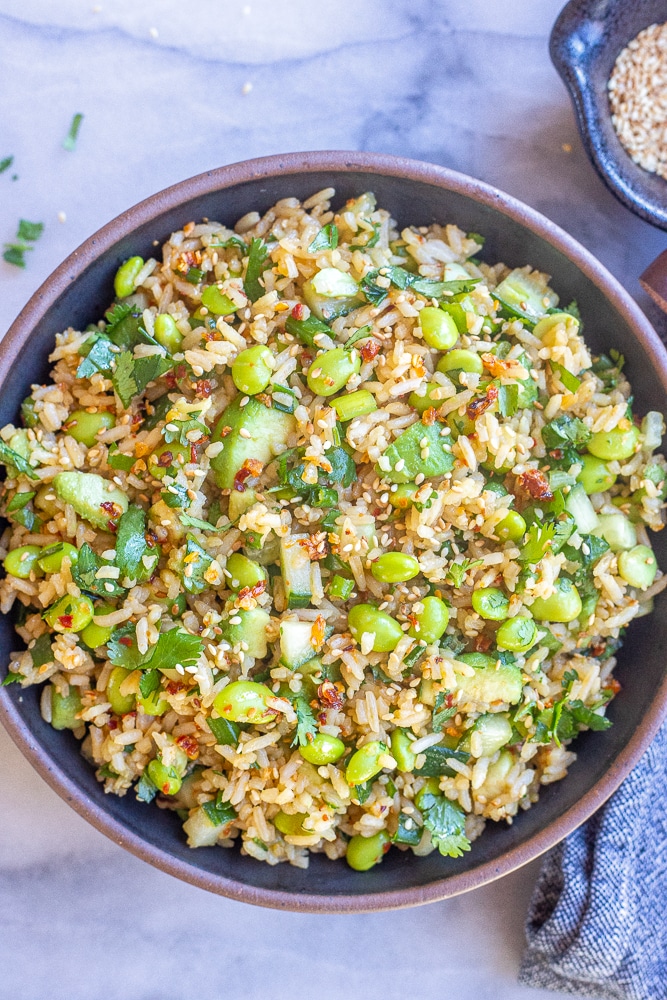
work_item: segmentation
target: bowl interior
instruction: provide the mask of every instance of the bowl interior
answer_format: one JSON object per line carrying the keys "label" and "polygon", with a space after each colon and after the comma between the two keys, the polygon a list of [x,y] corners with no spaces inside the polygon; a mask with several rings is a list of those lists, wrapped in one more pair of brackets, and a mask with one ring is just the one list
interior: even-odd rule
{"label": "bowl interior", "polygon": [[[491,823],[472,851],[456,861],[435,855],[421,859],[393,850],[379,867],[360,875],[343,864],[315,855],[307,872],[287,865],[271,867],[228,849],[187,849],[176,815],[138,803],[131,793],[122,799],[104,793],[70,733],[57,733],[40,718],[37,688],[21,691],[13,685],[0,690],[0,707],[23,748],[55,787],[90,819],[116,840],[172,873],[216,891],[261,904],[320,910],[372,908],[415,903],[467,889],[534,857],[568,832],[571,826],[550,827],[588,796],[589,812],[603,799],[593,791],[598,781],[620,766],[619,759],[664,680],[667,642],[667,599],[663,593],[656,602],[656,613],[633,624],[617,670],[624,690],[609,708],[614,727],[603,733],[585,733],[576,743],[580,756],[565,781],[544,788],[539,804],[518,817],[512,826]],[[100,316],[112,297],[112,278],[119,263],[132,254],[151,255],[154,240],[163,241],[190,220],[206,217],[230,224],[253,208],[262,211],[286,195],[303,198],[328,185],[336,188],[335,204],[369,189],[402,225],[452,221],[488,237],[483,254],[488,261],[502,260],[513,267],[529,263],[553,275],[553,284],[565,303],[576,297],[580,306],[588,340],[594,350],[616,348],[625,354],[639,412],[663,407],[667,376],[654,368],[655,358],[635,338],[629,321],[564,252],[500,209],[455,190],[359,168],[311,173],[293,169],[272,177],[260,177],[217,192],[185,196],[180,207],[156,207],[153,218],[105,250],[66,286],[44,316],[37,321],[23,350],[9,363],[0,394],[0,424],[16,419],[21,399],[29,392],[31,383],[47,380],[47,359],[56,332],[70,325],[80,329]],[[0,661],[6,664],[10,651],[20,646],[9,618],[0,619]],[[663,566],[667,566],[667,540],[658,535],[655,543]]]}
{"label": "bowl interior", "polygon": [[661,228],[667,229],[667,180],[643,169],[633,161],[620,142],[612,124],[607,89],[607,83],[618,55],[639,32],[653,23],[663,23],[667,18],[667,0],[571,0],[557,20],[551,35],[550,50],[552,59],[569,90],[574,106],[580,134],[594,165],[609,188],[624,204],[643,218]]}

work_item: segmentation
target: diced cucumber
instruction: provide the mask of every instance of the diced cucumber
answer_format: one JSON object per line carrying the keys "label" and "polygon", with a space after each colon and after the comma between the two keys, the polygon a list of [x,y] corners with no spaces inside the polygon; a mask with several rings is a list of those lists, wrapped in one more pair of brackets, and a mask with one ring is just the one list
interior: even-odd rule
{"label": "diced cucumber", "polygon": [[493,290],[492,295],[497,299],[514,314],[533,322],[545,314],[549,308],[557,306],[558,297],[550,288],[544,289],[528,275],[523,270],[515,269]]}
{"label": "diced cucumber", "polygon": [[202,807],[198,807],[191,814],[187,820],[183,823],[183,829],[187,837],[187,843],[189,847],[194,848],[212,846],[216,844],[220,834],[224,831],[224,827],[213,824]]}
{"label": "diced cucumber", "polygon": [[128,499],[124,493],[103,477],[94,473],[72,472],[61,472],[54,478],[53,483],[56,494],[64,502],[70,504],[80,516],[98,528],[108,529],[110,521],[114,525],[128,508]]}
{"label": "diced cucumber", "polygon": [[506,789],[507,778],[515,763],[515,759],[512,753],[507,750],[503,750],[500,754],[498,760],[490,765],[487,771],[486,777],[484,782],[478,791],[484,795],[488,801],[502,794]]}
{"label": "diced cucumber", "polygon": [[390,469],[383,469],[384,462],[375,467],[378,474],[391,482],[402,483],[413,481],[418,474],[422,473],[426,478],[442,476],[453,469],[454,461],[449,442],[449,436],[441,436],[442,424],[436,423],[427,426],[418,421],[402,433],[385,451],[383,457],[387,459],[390,465]]}
{"label": "diced cucumber", "polygon": [[70,729],[75,730],[84,724],[76,715],[81,711],[82,706],[80,694],[78,688],[70,687],[68,695],[64,697],[54,687],[52,691],[51,712],[51,725],[58,730]]}
{"label": "diced cucumber", "polygon": [[457,685],[464,695],[463,702],[470,701],[490,704],[501,702],[516,704],[520,701],[522,693],[522,677],[520,669],[516,665],[498,663],[492,656],[478,653],[466,653],[459,656],[460,660],[475,668],[475,674],[471,676],[457,675]]}
{"label": "diced cucumber", "polygon": [[509,742],[512,736],[512,726],[506,714],[499,713],[497,714],[487,714],[480,716],[472,727],[468,730],[459,744],[458,748],[470,752],[472,743],[472,734],[476,733],[480,736],[481,748],[480,756],[489,757],[494,755],[498,750]]}
{"label": "diced cucumber", "polygon": [[244,492],[234,491],[229,495],[229,519],[233,522],[238,520],[256,501],[256,494],[254,490],[247,488]]}
{"label": "diced cucumber", "polygon": [[329,321],[337,317],[345,315],[362,304],[357,282],[348,274],[335,268],[324,268],[302,286],[303,296],[312,313],[320,320]]}
{"label": "diced cucumber", "polygon": [[280,636],[281,662],[290,669],[295,670],[312,660],[316,653],[315,649],[312,643],[312,623],[287,619],[280,624]]}
{"label": "diced cucumber", "polygon": [[[292,415],[266,406],[253,397],[238,395],[223,412],[215,428],[212,438],[213,442],[222,441],[223,449],[211,462],[216,484],[222,489],[233,489],[236,475],[247,460],[254,459],[265,465],[274,457],[276,446],[284,446],[295,427],[295,420]],[[241,405],[243,399],[247,399],[246,405]],[[232,429],[225,433],[226,428]]]}
{"label": "diced cucumber", "polygon": [[301,543],[307,542],[309,536],[305,534],[298,534],[282,538],[280,542],[280,560],[282,576],[289,608],[308,607],[312,599],[311,580],[311,562],[307,547]]}
{"label": "diced cucumber", "polygon": [[665,432],[665,422],[661,413],[657,411],[649,411],[642,420],[641,428],[642,436],[642,448],[648,451],[653,451],[661,446],[663,436]]}
{"label": "diced cucumber", "polygon": [[570,489],[565,501],[565,510],[574,518],[578,533],[583,534],[591,533],[598,527],[599,519],[587,494],[582,484],[578,483]]}
{"label": "diced cucumber", "polygon": [[598,518],[598,525],[592,533],[603,538],[609,545],[612,551],[617,552],[633,548],[637,543],[637,536],[635,527],[625,515],[620,512],[612,514],[601,514]]}
{"label": "diced cucumber", "polygon": [[242,618],[240,623],[232,624],[228,621],[224,630],[224,637],[233,645],[243,641],[247,646],[247,654],[257,659],[263,659],[267,654],[267,643],[266,632],[270,619],[270,615],[260,607],[248,610],[234,610],[233,618]]}
{"label": "diced cucumber", "polygon": [[447,282],[451,281],[470,280],[471,276],[464,266],[462,264],[455,262],[449,262],[444,265],[443,280]]}
{"label": "diced cucumber", "polygon": [[533,332],[534,336],[541,340],[552,330],[559,326],[564,325],[568,331],[577,332],[580,325],[579,320],[575,317],[568,313],[559,313],[552,313],[542,317],[536,325]]}

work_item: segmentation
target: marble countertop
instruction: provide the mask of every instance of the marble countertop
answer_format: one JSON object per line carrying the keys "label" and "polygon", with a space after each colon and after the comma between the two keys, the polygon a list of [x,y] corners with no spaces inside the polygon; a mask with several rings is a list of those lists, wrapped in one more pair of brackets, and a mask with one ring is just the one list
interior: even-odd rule
{"label": "marble countertop", "polygon": [[[482,0],[198,0],[178,6],[173,0],[31,0],[0,0],[0,157],[15,156],[11,169],[0,175],[0,242],[12,240],[19,217],[46,224],[24,271],[0,262],[0,332],[4,331],[35,289],[61,260],[97,228],[138,200],[180,179],[224,163],[274,152],[327,148],[371,150],[430,160],[479,177],[524,200],[556,221],[596,254],[653,316],[636,278],[665,245],[665,237],[621,207],[605,189],[584,155],[564,88],[548,59],[547,40],[561,0],[507,0],[499,5]],[[261,910],[207,894],[147,866],[109,842],[56,798],[0,730],[0,937],[3,953],[0,998],[69,1000],[179,1000],[188,996],[266,998],[316,994],[319,1000],[340,1000],[340,975],[345,973],[344,995],[398,1000],[416,989],[425,1000],[446,994],[465,1000],[543,1000],[556,995],[516,985],[526,908],[538,866],[533,865],[471,894],[415,910],[364,916],[310,916]],[[75,152],[61,146],[75,112],[85,115]],[[81,970],[90,970],[98,986],[90,987]]]}

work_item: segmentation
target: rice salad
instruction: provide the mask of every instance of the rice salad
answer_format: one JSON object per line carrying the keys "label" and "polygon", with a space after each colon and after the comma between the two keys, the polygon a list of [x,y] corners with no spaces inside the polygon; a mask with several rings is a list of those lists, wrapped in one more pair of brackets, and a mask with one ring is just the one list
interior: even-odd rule
{"label": "rice salad", "polygon": [[26,649],[13,654],[4,684],[41,685],[41,716],[57,730],[71,730],[106,790],[177,812],[189,846],[235,846],[258,860],[307,867],[311,851],[367,871],[392,848],[459,858],[490,820],[508,822],[538,799],[540,786],[562,779],[575,756],[570,743],[582,729],[607,729],[606,706],[621,687],[613,676],[615,653],[631,620],[647,613],[666,580],[657,567],[647,530],[662,530],[666,482],[660,413],[634,414],[622,355],[591,356],[575,303],[563,308],[545,273],[483,261],[483,237],[448,224],[400,228],[369,192],[332,211],[330,187],[302,202],[284,198],[263,215],[248,213],[232,229],[213,221],[189,222],[162,247],[161,259],[133,257],[120,265],[106,316],[88,329],[57,334],[50,384],[33,386],[17,423],[0,429],[0,461],[4,464],[1,611],[13,614]]}

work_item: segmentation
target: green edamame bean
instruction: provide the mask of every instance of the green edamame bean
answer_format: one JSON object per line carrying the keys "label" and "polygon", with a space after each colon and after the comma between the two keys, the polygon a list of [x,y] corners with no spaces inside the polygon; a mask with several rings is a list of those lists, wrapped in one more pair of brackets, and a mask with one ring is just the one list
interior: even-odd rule
{"label": "green edamame bean", "polygon": [[149,778],[162,794],[169,795],[174,795],[180,790],[182,783],[182,778],[174,767],[167,767],[160,761],[156,759],[150,761],[146,768]]}
{"label": "green edamame bean", "polygon": [[433,803],[433,799],[442,796],[438,777],[430,777],[416,794],[415,799],[415,803],[418,809],[423,810],[430,807]]}
{"label": "green edamame bean", "polygon": [[232,378],[236,387],[240,392],[250,395],[254,395],[263,391],[268,386],[273,370],[273,356],[270,350],[262,345],[256,345],[241,352],[232,364]]}
{"label": "green edamame bean", "polygon": [[216,697],[214,701],[215,708],[222,717],[235,722],[244,723],[262,724],[275,719],[275,712],[268,708],[268,701],[274,698],[273,692],[266,685],[251,681],[235,681],[226,686]]}
{"label": "green edamame bean", "polygon": [[647,589],[655,579],[657,571],[657,563],[654,553],[647,545],[638,545],[628,551],[621,552],[618,558],[618,573],[631,586],[643,590]]}
{"label": "green edamame bean", "polygon": [[308,833],[303,829],[303,822],[307,817],[307,813],[300,813],[288,814],[280,810],[273,819],[273,823],[276,829],[284,835],[291,836],[302,836]]}
{"label": "green edamame bean", "polygon": [[97,443],[97,436],[99,432],[115,426],[116,420],[113,414],[104,410],[91,413],[83,409],[73,411],[63,428],[66,432],[78,442],[90,447]]}
{"label": "green edamame bean", "polygon": [[20,579],[28,579],[33,571],[38,575],[42,575],[41,570],[38,564],[38,560],[42,550],[39,546],[27,545],[14,549],[8,553],[3,562],[4,569],[9,574]]}
{"label": "green edamame bean", "polygon": [[95,609],[95,614],[92,622],[83,629],[81,633],[81,638],[89,648],[95,649],[105,644],[109,639],[113,631],[114,626],[105,626],[98,624],[95,619],[98,616],[103,616],[109,614],[116,609],[111,605],[105,604],[100,604]]}
{"label": "green edamame bean", "polygon": [[496,633],[496,642],[499,649],[515,652],[524,652],[531,648],[536,640],[538,630],[533,620],[522,615],[503,622]]}
{"label": "green edamame bean", "polygon": [[380,762],[380,758],[388,754],[389,750],[386,744],[381,741],[372,741],[365,744],[354,753],[347,764],[345,775],[349,786],[361,785],[382,771],[384,765]]}
{"label": "green edamame bean", "polygon": [[359,372],[361,368],[361,360],[355,349],[349,351],[342,348],[334,348],[318,356],[312,363],[308,371],[307,380],[308,386],[314,394],[326,397],[333,395],[345,386],[351,377]]}
{"label": "green edamame bean", "polygon": [[267,581],[267,571],[258,563],[239,552],[234,552],[227,560],[226,569],[232,575],[228,580],[230,587],[234,590],[240,590],[249,587],[255,587],[258,583]]}
{"label": "green edamame bean", "polygon": [[170,468],[178,470],[191,461],[191,449],[175,441],[170,443],[165,442],[157,447],[147,459],[148,471],[155,478],[162,479],[168,472]]}
{"label": "green edamame bean", "polygon": [[372,393],[367,390],[359,390],[337,398],[332,401],[331,405],[336,411],[338,417],[341,422],[346,422],[360,416],[373,412],[377,409],[377,404]]}
{"label": "green edamame bean", "polygon": [[442,387],[437,383],[427,383],[425,395],[420,395],[416,392],[411,393],[408,399],[408,403],[417,410],[420,415],[430,408],[437,408],[443,403],[443,398],[440,398],[439,391]]}
{"label": "green edamame bean", "polygon": [[397,764],[397,769],[401,772],[409,772],[414,771],[416,756],[411,749],[411,742],[406,729],[396,728],[391,735],[391,752]]}
{"label": "green edamame bean", "polygon": [[451,371],[461,371],[470,373],[483,374],[483,364],[478,354],[474,352],[464,349],[455,349],[447,352],[437,365],[437,370],[445,374]]}
{"label": "green edamame bean", "polygon": [[617,476],[610,472],[606,463],[593,455],[585,455],[580,458],[582,468],[577,477],[577,481],[581,483],[587,495],[598,492],[604,492],[611,488],[616,481]]}
{"label": "green edamame bean", "polygon": [[398,485],[394,491],[390,491],[389,496],[389,501],[392,507],[400,510],[404,510],[408,508],[412,505],[414,497],[418,491],[419,487],[412,483],[406,483]]}
{"label": "green edamame bean", "polygon": [[348,627],[353,637],[360,643],[363,633],[374,633],[373,650],[377,652],[389,652],[393,650],[403,636],[403,632],[399,623],[392,617],[369,604],[358,604],[351,608],[348,615]]}
{"label": "green edamame bean", "polygon": [[461,436],[467,436],[473,434],[475,429],[475,423],[468,417],[466,411],[461,415],[458,411],[454,411],[447,414],[446,421],[452,433],[452,439],[456,440]]}
{"label": "green edamame bean", "polygon": [[145,697],[139,693],[136,698],[137,704],[146,715],[158,717],[164,714],[170,707],[169,702],[162,696],[162,692],[159,690],[151,693]]}
{"label": "green edamame bean", "polygon": [[382,830],[372,836],[366,837],[359,835],[354,835],[348,843],[346,851],[346,861],[355,871],[366,871],[373,867],[381,861],[391,845],[391,839],[389,834],[386,830]]}
{"label": "green edamame bean", "polygon": [[578,590],[570,580],[564,577],[559,577],[555,584],[555,592],[547,598],[537,598],[530,607],[531,612],[537,621],[551,621],[567,623],[579,617],[582,610],[582,602]]}
{"label": "green edamame bean", "polygon": [[91,599],[83,595],[77,599],[66,594],[53,605],[44,613],[43,618],[55,631],[66,634],[80,632],[92,621],[94,613],[94,607]]}
{"label": "green edamame bean", "polygon": [[515,542],[520,541],[525,535],[527,528],[525,519],[517,511],[509,510],[500,522],[495,526],[495,532],[499,539],[503,541],[509,540]]}
{"label": "green edamame bean", "polygon": [[455,322],[451,315],[436,307],[425,306],[419,314],[419,323],[425,343],[430,347],[439,350],[447,350],[453,347],[460,336]]}
{"label": "green edamame bean", "polygon": [[43,548],[38,560],[38,564],[41,570],[46,573],[55,573],[61,570],[63,560],[66,556],[72,566],[77,562],[79,553],[77,548],[69,543],[65,542],[61,542],[55,545]]}
{"label": "green edamame bean", "polygon": [[57,730],[72,729],[77,729],[84,724],[77,716],[82,707],[81,698],[78,689],[70,686],[68,695],[64,696],[53,687],[52,691],[51,712],[51,726]]}
{"label": "green edamame bean", "polygon": [[129,675],[131,671],[119,666],[114,668],[111,672],[108,679],[106,692],[107,698],[111,705],[113,712],[118,715],[123,715],[134,710],[136,703],[136,697],[134,693],[123,695],[120,691],[120,686]]}
{"label": "green edamame bean", "polygon": [[492,587],[478,589],[474,591],[471,598],[473,609],[483,618],[488,620],[499,621],[505,620],[508,616],[509,604],[509,600],[506,594],[498,588]]}
{"label": "green edamame bean", "polygon": [[233,301],[225,294],[220,289],[216,284],[205,286],[202,292],[201,299],[202,305],[208,309],[211,313],[218,315],[226,315],[235,312],[237,307]]}
{"label": "green edamame bean", "polygon": [[372,563],[371,570],[373,577],[380,582],[389,583],[407,582],[417,576],[420,570],[419,563],[415,557],[401,552],[389,552],[381,555]]}
{"label": "green edamame bean", "polygon": [[317,766],[325,765],[337,761],[345,752],[346,746],[340,739],[323,733],[318,733],[311,742],[299,748],[299,752],[304,759],[310,763]]}
{"label": "green edamame bean", "polygon": [[422,599],[423,610],[416,614],[417,625],[410,628],[407,633],[412,638],[424,640],[428,644],[438,642],[444,633],[449,622],[449,610],[446,604],[436,596],[427,596]]}
{"label": "green edamame bean", "polygon": [[607,461],[627,459],[633,455],[637,448],[640,435],[639,429],[627,421],[622,421],[621,424],[628,423],[627,427],[620,425],[610,431],[601,431],[594,434],[586,446],[589,453],[596,457]]}
{"label": "green edamame bean", "polygon": [[114,279],[114,287],[115,293],[118,298],[125,298],[134,293],[136,286],[136,278],[144,265],[144,261],[142,257],[138,256],[134,256],[125,261],[119,268]]}
{"label": "green edamame bean", "polygon": [[168,313],[164,313],[155,317],[154,326],[154,336],[158,343],[166,349],[171,354],[178,352],[181,346],[183,340],[183,336],[178,328],[177,324],[173,317]]}

